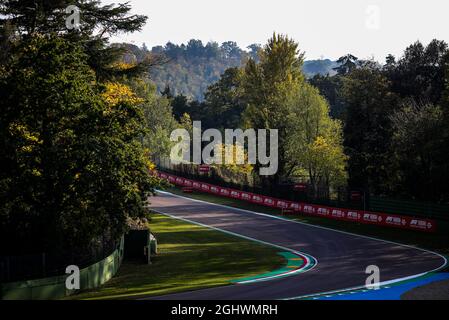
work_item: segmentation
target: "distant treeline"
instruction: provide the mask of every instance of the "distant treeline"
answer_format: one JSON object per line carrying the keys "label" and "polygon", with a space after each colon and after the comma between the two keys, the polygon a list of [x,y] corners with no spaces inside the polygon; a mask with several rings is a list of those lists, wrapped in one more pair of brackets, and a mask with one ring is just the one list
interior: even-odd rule
{"label": "distant treeline", "polygon": [[[170,42],[163,46],[155,46],[150,50],[144,45],[140,47],[130,44],[120,44],[127,47],[131,53],[128,57],[128,62],[135,60],[140,61],[149,53],[158,56],[166,57],[165,63],[156,67],[151,70],[151,77],[160,92],[167,86],[170,86],[172,93],[176,95],[180,94],[184,95],[190,99],[201,101],[204,99],[204,93],[211,84],[217,82],[226,69],[234,67],[242,67],[249,58],[258,61],[258,53],[261,48],[260,44],[253,44],[247,47],[246,50],[240,48],[236,42],[228,41],[221,44],[214,42],[209,42],[204,45],[202,41],[192,39],[186,44],[177,45]],[[308,78],[318,74],[324,75],[328,74],[332,75],[336,73],[333,69],[337,64],[329,59],[304,61],[303,71]]]}

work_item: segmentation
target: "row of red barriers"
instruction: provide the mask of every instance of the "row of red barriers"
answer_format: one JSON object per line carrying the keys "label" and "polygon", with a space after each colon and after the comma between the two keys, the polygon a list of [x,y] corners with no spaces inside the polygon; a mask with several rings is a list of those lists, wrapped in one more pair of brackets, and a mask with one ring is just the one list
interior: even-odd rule
{"label": "row of red barriers", "polygon": [[366,211],[340,208],[336,208],[319,205],[308,204],[289,201],[228,188],[218,186],[188,179],[165,173],[159,172],[158,174],[160,178],[164,179],[177,186],[191,188],[198,191],[246,201],[256,204],[266,206],[283,210],[288,209],[298,213],[338,220],[351,221],[366,224],[371,224],[413,230],[417,230],[427,232],[436,232],[436,223],[434,220],[418,218],[408,216],[396,215]]}

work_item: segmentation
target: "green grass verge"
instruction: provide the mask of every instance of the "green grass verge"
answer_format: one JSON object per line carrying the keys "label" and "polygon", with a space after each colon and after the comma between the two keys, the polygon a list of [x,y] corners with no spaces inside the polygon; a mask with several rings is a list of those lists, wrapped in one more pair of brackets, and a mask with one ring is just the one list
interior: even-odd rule
{"label": "green grass verge", "polygon": [[76,295],[70,299],[122,299],[161,295],[230,284],[231,280],[248,277],[269,272],[284,265],[286,260],[277,254],[278,249],[247,240],[154,213],[151,217],[150,225],[152,232],[156,235],[159,245],[159,254],[153,261],[152,266],[129,262],[124,262],[117,275],[100,288]]}
{"label": "green grass verge", "polygon": [[[357,234],[368,236],[415,246],[426,249],[435,251],[445,255],[449,255],[449,231],[447,225],[439,228],[438,233],[426,233],[408,230],[393,228],[383,227],[329,219],[296,214],[285,216],[288,218],[302,222]],[[198,192],[191,194],[184,194],[179,188],[170,188],[167,191],[190,198],[214,203],[247,210],[280,216],[282,210],[258,205],[243,201]]]}

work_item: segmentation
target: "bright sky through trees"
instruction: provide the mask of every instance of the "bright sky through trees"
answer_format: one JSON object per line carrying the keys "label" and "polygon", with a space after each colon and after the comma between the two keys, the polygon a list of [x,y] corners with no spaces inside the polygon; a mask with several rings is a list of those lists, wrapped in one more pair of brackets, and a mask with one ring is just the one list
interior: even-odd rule
{"label": "bright sky through trees", "polygon": [[[305,50],[307,59],[316,59],[322,57],[335,59],[349,52],[361,58],[367,58],[374,56],[376,60],[383,62],[386,54],[400,55],[404,48],[417,40],[427,43],[434,38],[449,41],[449,21],[446,16],[449,11],[449,2],[441,0],[275,0],[174,0],[166,1],[129,0],[134,13],[145,14],[150,18],[142,32],[122,36],[113,40],[132,42],[139,46],[144,42],[150,47],[157,45],[163,45],[169,41],[179,44],[194,38],[200,39],[204,42],[212,40],[219,42],[236,41],[242,48],[252,43],[265,43],[274,31],[287,34],[300,43],[300,47]],[[104,4],[121,2],[116,0],[102,0]]]}

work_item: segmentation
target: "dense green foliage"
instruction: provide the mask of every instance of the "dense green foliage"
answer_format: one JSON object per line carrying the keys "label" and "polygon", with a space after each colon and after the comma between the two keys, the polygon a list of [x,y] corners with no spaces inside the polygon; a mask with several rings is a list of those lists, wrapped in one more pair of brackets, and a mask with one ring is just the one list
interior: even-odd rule
{"label": "dense green foliage", "polygon": [[275,129],[279,130],[279,148],[278,152],[279,156],[279,168],[277,174],[266,179],[267,185],[274,185],[280,182],[280,178],[286,174],[286,146],[289,136],[287,127],[290,113],[288,101],[292,92],[299,90],[301,85],[305,79],[301,69],[303,64],[303,58],[304,54],[299,51],[298,46],[293,40],[281,35],[273,35],[260,54],[260,64],[251,59],[245,67],[245,73],[243,85],[244,94],[247,102],[247,107],[243,116],[245,126],[257,129]]}
{"label": "dense green foliage", "polygon": [[318,74],[309,79],[309,83],[320,90],[321,95],[325,97],[328,102],[330,106],[330,113],[333,118],[343,119],[345,115],[345,105],[344,100],[342,96],[342,76],[334,76]]}
{"label": "dense green foliage", "polygon": [[[119,53],[106,47],[108,34],[139,30],[146,18],[141,16],[129,16],[129,5],[100,6],[98,1],[76,1],[84,9],[81,30],[65,30],[65,8],[69,3],[65,1],[50,2],[36,1],[2,1],[0,12],[9,14],[2,17],[1,46],[8,49],[8,56],[0,62],[0,97],[1,105],[0,126],[1,162],[3,170],[0,175],[0,230],[2,254],[83,252],[103,239],[118,239],[126,228],[126,217],[140,217],[144,215],[148,197],[160,182],[149,173],[153,166],[149,160],[150,154],[144,146],[153,146],[151,139],[157,137],[158,126],[147,128],[152,106],[159,103],[159,98],[152,98],[150,89],[141,87],[138,96],[125,83],[138,83],[133,79],[141,65],[122,66],[114,64]],[[167,113],[173,121],[170,108],[166,106]]]}
{"label": "dense green foliage", "polygon": [[152,48],[151,52],[158,55],[162,54],[168,59],[167,63],[151,70],[151,77],[161,91],[167,85],[169,85],[174,95],[182,94],[192,99],[202,100],[207,87],[217,81],[226,69],[233,67],[240,67],[249,57],[254,56],[256,52],[248,52],[239,48],[235,42],[226,42],[221,45],[214,42],[210,42],[205,45],[199,40],[191,40],[185,45],[176,45],[168,42],[165,47],[156,47]]}
{"label": "dense green foliage", "polygon": [[447,93],[449,52],[447,44],[442,41],[434,40],[426,46],[419,42],[412,44],[398,60],[390,54],[386,59],[386,63],[382,66],[372,61],[361,61],[351,55],[344,56],[339,61],[338,75],[325,77],[316,76],[310,80],[329,101],[333,115],[344,121],[344,144],[348,156],[349,186],[354,189],[361,189],[374,194],[434,201],[449,201],[449,190],[446,182],[449,177],[449,126]]}
{"label": "dense green foliage", "polygon": [[29,241],[21,247],[48,248],[55,249],[56,245],[64,245],[86,247],[95,239],[106,234],[118,237],[124,229],[126,216],[143,216],[146,198],[154,183],[148,173],[149,165],[143,148],[136,139],[144,133],[143,113],[136,104],[126,101],[111,105],[103,101],[100,92],[101,88],[95,82],[95,75],[85,62],[86,58],[79,46],[57,37],[35,36],[24,42],[18,47],[14,63],[8,65],[0,84],[2,95],[1,135],[2,151],[1,162],[4,168],[1,178],[2,228],[2,237]]}
{"label": "dense green foliage", "polygon": [[418,104],[412,100],[402,105],[400,109],[391,115],[391,120],[393,128],[392,147],[392,163],[397,167],[391,171],[397,173],[392,182],[394,183],[391,187],[393,192],[399,192],[409,195],[416,195],[424,199],[431,199],[440,200],[448,191],[447,185],[448,173],[448,144],[449,134],[446,121],[441,106],[430,104]]}
{"label": "dense green foliage", "polygon": [[[337,61],[336,74],[316,75],[307,79],[308,83],[317,88],[326,101],[310,91],[306,85],[303,62],[299,60],[293,44],[277,50],[272,38],[268,45],[260,50],[257,61],[251,59],[241,68],[229,68],[214,85],[209,86],[205,93],[206,101],[200,102],[181,95],[172,97],[172,106],[177,119],[187,112],[195,120],[201,120],[206,128],[232,128],[248,126],[258,128],[276,128],[280,130],[280,173],[269,184],[276,184],[292,175],[305,176],[314,188],[321,184],[338,186],[344,184],[347,171],[348,177],[348,187],[353,190],[362,190],[372,194],[423,200],[447,201],[449,197],[448,186],[443,182],[449,178],[449,128],[448,68],[449,54],[446,42],[435,40],[426,46],[418,42],[411,45],[398,60],[389,54],[384,65],[368,60],[361,60],[350,54],[344,56]],[[310,108],[317,112],[321,109],[322,120],[315,135],[309,129],[307,144],[301,137],[301,128],[312,128],[304,125],[309,119],[303,113]],[[311,158],[333,164],[334,183],[327,181],[322,171],[319,180],[314,177],[313,171],[321,166]],[[326,146],[326,140],[335,146],[344,144],[344,151],[328,147],[326,156],[333,155],[333,162],[318,153],[308,160],[304,150],[309,150],[309,157]],[[307,163],[314,163],[315,169],[308,168]],[[328,115],[337,120],[329,120]]]}
{"label": "dense green foliage", "polygon": [[[125,49],[115,46],[109,46],[109,37],[121,33],[128,33],[138,31],[145,25],[147,17],[142,15],[130,15],[131,6],[127,3],[121,4],[102,5],[99,0],[59,0],[55,1],[33,0],[5,0],[0,3],[0,32],[2,47],[8,49],[9,44],[3,40],[13,40],[24,39],[35,34],[48,34],[53,33],[79,43],[83,48],[87,58],[88,65],[94,70],[98,79],[109,79],[114,76],[121,76],[125,74],[134,75],[141,74],[148,71],[148,67],[154,64],[149,57],[143,57],[139,63],[130,68],[125,70],[118,68],[114,63],[125,53]],[[66,26],[66,19],[68,15],[65,8],[73,4],[78,7],[81,14],[79,28],[70,30]],[[5,57],[11,57],[5,49]]]}
{"label": "dense green foliage", "polygon": [[389,92],[388,81],[379,70],[367,68],[358,68],[348,75],[344,80],[342,91],[347,108],[347,114],[345,128],[345,144],[349,157],[349,167],[350,185],[365,188],[371,187],[374,192],[380,192],[384,183],[388,180],[390,173],[387,168],[390,161],[389,153],[391,141],[391,130],[388,116],[396,104],[395,95]]}
{"label": "dense green foliage", "polygon": [[[127,62],[138,61],[142,61],[149,52],[154,59],[165,61],[151,70],[150,74],[151,78],[156,84],[159,91],[163,91],[167,85],[169,86],[173,95],[184,95],[188,99],[202,102],[206,98],[205,93],[209,86],[218,81],[223,73],[228,69],[243,67],[249,58],[259,61],[258,53],[261,49],[261,46],[256,44],[251,45],[245,50],[239,48],[235,42],[229,41],[220,45],[215,42],[210,42],[204,45],[201,41],[192,39],[186,44],[177,45],[169,42],[164,46],[156,46],[149,51],[144,44],[141,48],[134,45],[128,44],[124,44],[116,45],[116,47],[126,48],[128,52],[127,58]],[[337,73],[332,69],[338,65],[330,60],[326,59],[324,60],[315,60],[305,61],[303,65],[303,72],[308,78],[318,74],[324,75]]]}
{"label": "dense green foliage", "polygon": [[330,112],[329,105],[316,88],[305,82],[292,96],[289,102],[288,125],[287,129],[288,137],[285,143],[286,153],[285,161],[287,169],[286,173],[287,177],[292,175],[304,177],[310,182],[311,192],[317,194],[321,190],[320,198],[330,198],[330,187],[335,190],[339,187],[346,185],[347,179],[346,169],[347,157],[343,150],[343,135],[341,122],[329,116]]}
{"label": "dense green foliage", "polygon": [[[164,90],[163,94],[171,97],[174,114],[179,119],[184,113],[188,113],[192,120],[201,120],[204,128],[230,128],[277,129],[279,133],[279,171],[273,176],[255,178],[265,189],[276,188],[277,184],[287,182],[293,177],[309,178],[313,189],[323,187],[328,195],[331,189],[345,184],[346,178],[345,167],[346,159],[342,147],[342,130],[340,121],[331,119],[329,115],[329,105],[316,89],[307,83],[303,70],[304,54],[299,51],[297,43],[285,36],[275,34],[259,52],[257,59],[249,59],[243,68],[229,68],[215,84],[208,87],[203,102],[189,100],[184,96],[180,95],[173,97],[169,90]],[[259,167],[256,165],[253,172],[258,172]]]}
{"label": "dense green foliage", "polygon": [[144,115],[146,131],[144,137],[142,138],[143,144],[148,150],[152,157],[168,156],[173,144],[170,140],[170,136],[171,132],[181,126],[175,119],[171,105],[171,100],[166,96],[158,94],[156,87],[152,82],[144,78],[137,78],[139,79],[128,80],[124,80],[140,100],[139,103]]}

